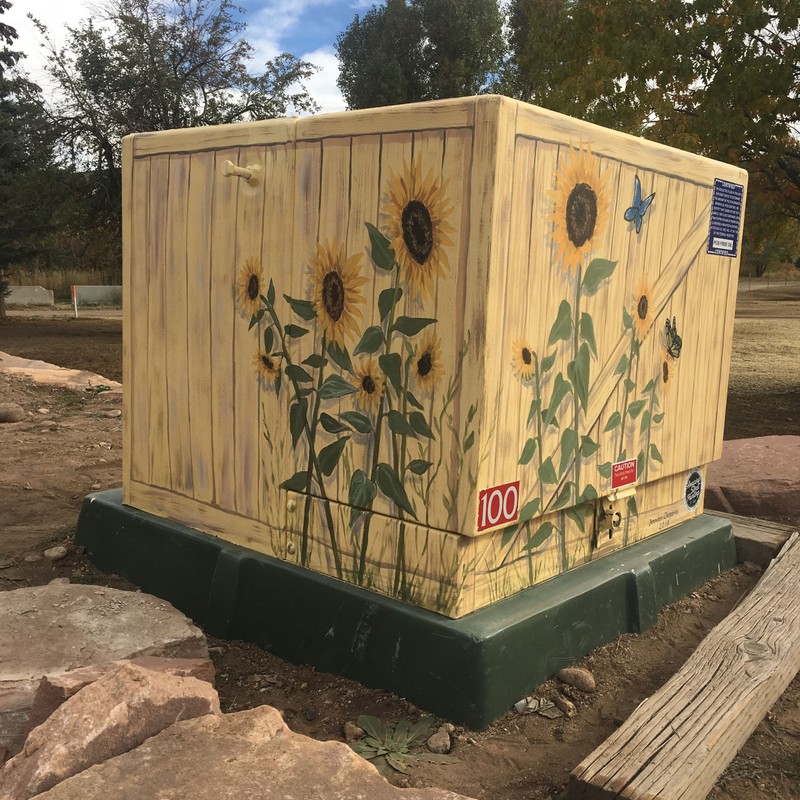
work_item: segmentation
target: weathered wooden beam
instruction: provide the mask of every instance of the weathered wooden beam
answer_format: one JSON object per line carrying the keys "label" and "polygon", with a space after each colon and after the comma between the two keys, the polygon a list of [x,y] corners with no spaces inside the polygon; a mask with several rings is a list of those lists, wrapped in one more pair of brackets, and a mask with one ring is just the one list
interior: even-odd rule
{"label": "weathered wooden beam", "polygon": [[707,636],[683,667],[657,693],[643,702],[623,725],[573,771],[567,793],[568,800],[656,800],[704,800],[716,780],[800,669],[800,534],[794,533],[749,596]]}
{"label": "weathered wooden beam", "polygon": [[765,569],[797,528],[791,525],[747,517],[721,511],[706,509],[705,513],[721,517],[731,522],[736,543],[737,559],[738,563],[753,562]]}

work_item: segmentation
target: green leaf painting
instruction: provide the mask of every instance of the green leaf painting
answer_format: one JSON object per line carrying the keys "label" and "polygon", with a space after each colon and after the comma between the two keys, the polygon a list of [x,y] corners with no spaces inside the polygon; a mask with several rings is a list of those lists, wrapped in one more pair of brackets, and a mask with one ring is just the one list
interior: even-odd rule
{"label": "green leaf painting", "polygon": [[338,463],[344,449],[351,437],[343,437],[320,450],[318,458],[321,470],[324,476],[328,476],[332,474]]}
{"label": "green leaf painting", "polygon": [[389,379],[393,388],[398,395],[401,391],[402,380],[401,376],[402,368],[402,360],[399,354],[395,353],[380,355],[378,362],[381,370]]}
{"label": "green leaf painting", "polygon": [[317,315],[314,305],[310,300],[300,300],[292,298],[284,293],[284,298],[289,304],[293,312],[302,319],[308,321],[315,319]]}
{"label": "green leaf painting", "polygon": [[371,250],[371,257],[376,266],[382,270],[386,271],[390,271],[394,268],[395,260],[395,254],[390,245],[389,239],[370,223],[365,223],[368,232]]}
{"label": "green leaf painting", "polygon": [[537,440],[533,438],[529,438],[524,447],[518,463],[521,465],[527,465],[533,457],[535,453],[537,444]]}
{"label": "green leaf painting", "polygon": [[369,418],[359,412],[351,411],[347,411],[340,414],[340,418],[350,425],[356,431],[363,434],[370,433],[372,430],[372,423]]}
{"label": "green leaf painting", "polygon": [[547,521],[542,524],[537,530],[528,540],[522,549],[527,551],[536,549],[545,543],[552,534],[556,527],[551,522]]}
{"label": "green leaf painting", "polygon": [[378,326],[370,326],[365,331],[353,352],[353,355],[368,354],[373,354],[384,345],[384,337],[383,330]]}
{"label": "green leaf painting", "polygon": [[382,463],[377,466],[375,473],[377,485],[382,494],[415,519],[417,519],[417,515],[395,470],[388,464]]}
{"label": "green leaf painting", "polygon": [[548,340],[548,347],[553,345],[562,340],[568,340],[572,334],[572,312],[570,304],[567,300],[562,300],[559,307],[556,319],[551,328]]}
{"label": "green leaf painting", "polygon": [[339,398],[356,392],[356,388],[353,384],[337,375],[334,374],[325,379],[319,391],[319,395],[321,399],[330,399]]}
{"label": "green leaf painting", "polygon": [[595,257],[589,264],[584,274],[582,287],[584,292],[589,295],[595,294],[602,282],[612,275],[616,267],[617,262]]}
{"label": "green leaf painting", "polygon": [[399,316],[395,322],[392,329],[397,332],[409,337],[413,337],[430,325],[434,324],[438,320],[431,318],[417,318],[406,316]]}
{"label": "green leaf painting", "polygon": [[385,320],[403,296],[403,290],[399,287],[382,290],[378,300],[378,307],[381,321]]}

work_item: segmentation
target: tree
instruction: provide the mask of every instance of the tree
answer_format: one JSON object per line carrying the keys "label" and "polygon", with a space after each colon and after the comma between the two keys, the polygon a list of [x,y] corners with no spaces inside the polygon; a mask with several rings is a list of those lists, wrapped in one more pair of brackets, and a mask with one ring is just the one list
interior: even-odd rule
{"label": "tree", "polygon": [[228,0],[109,0],[99,24],[89,21],[68,29],[67,47],[59,49],[47,37],[46,27],[37,22],[48,43],[48,70],[60,90],[60,99],[48,110],[62,148],[77,171],[87,177],[86,197],[95,226],[118,231],[120,210],[120,139],[128,133],[220,124],[282,116],[288,112],[317,110],[304,84],[317,68],[285,52],[267,63],[263,72],[253,75],[247,66],[254,49],[243,36],[247,25],[240,19],[241,9]]}
{"label": "tree", "polygon": [[350,108],[362,108],[476,94],[488,88],[499,69],[504,51],[502,16],[496,0],[387,0],[383,6],[374,6],[361,17],[357,16],[337,38],[336,47],[340,63],[340,74],[337,82]]}
{"label": "tree", "polygon": [[[41,113],[39,87],[29,81],[17,71],[17,67],[24,54],[11,48],[18,37],[16,29],[0,21],[0,317],[5,316],[5,300],[9,287],[6,270],[10,264],[39,251],[39,240],[47,228],[47,216],[43,205],[31,190],[32,178],[48,160],[48,133]],[[11,7],[9,0],[0,0],[0,16]]]}
{"label": "tree", "polygon": [[800,219],[800,151],[796,128],[800,119],[798,84],[800,80],[800,6],[793,0],[712,0],[644,2],[637,0],[512,0],[509,17],[510,64],[505,73],[506,85],[515,96],[613,128],[623,130],[746,167],[762,198],[770,194],[772,211],[779,205],[783,213]]}

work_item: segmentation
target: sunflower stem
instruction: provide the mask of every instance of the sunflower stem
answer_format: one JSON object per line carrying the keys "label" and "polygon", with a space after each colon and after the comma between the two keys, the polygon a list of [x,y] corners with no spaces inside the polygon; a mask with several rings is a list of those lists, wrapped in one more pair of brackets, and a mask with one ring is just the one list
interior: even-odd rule
{"label": "sunflower stem", "polygon": [[[308,530],[310,515],[310,510],[312,501],[311,490],[313,464],[313,455],[315,451],[316,430],[317,428],[320,403],[320,397],[319,393],[323,382],[324,369],[320,368],[317,382],[316,395],[312,412],[312,421],[310,427],[309,450],[307,486],[307,495],[305,499],[301,546],[301,566],[308,566]],[[325,356],[326,348],[326,341],[323,333],[322,344],[322,355]]]}
{"label": "sunflower stem", "polygon": [[[370,475],[370,479],[374,484],[379,456],[382,424],[384,415],[384,404],[389,401],[387,397],[389,389],[384,381],[384,390],[381,396],[376,419],[374,434],[372,460]],[[372,516],[371,511],[374,499],[368,505],[362,532],[362,538],[357,580],[358,585],[362,585],[366,566],[366,557]],[[392,328],[394,323],[396,304],[393,301],[387,316],[386,327],[384,332],[385,336],[384,354],[388,355],[391,351]],[[395,261],[394,267],[395,276],[393,289],[396,297],[396,291],[399,286],[399,264]]]}
{"label": "sunflower stem", "polygon": [[[398,537],[398,541],[393,592],[395,596],[400,592],[401,599],[406,599],[407,581],[405,558],[405,525],[402,508],[397,510],[401,520]],[[405,365],[405,371],[402,390],[402,415],[405,420],[408,405],[407,398],[410,371],[411,359],[407,357]],[[397,474],[402,480],[405,469],[407,450],[406,446],[407,442],[406,437],[402,435]],[[395,456],[397,461],[397,452]]]}
{"label": "sunflower stem", "polygon": [[[572,390],[574,415],[575,447],[574,470],[574,490],[576,503],[580,495],[581,440],[580,435],[580,401],[577,386],[573,384]],[[577,381],[579,342],[579,327],[582,272],[581,264],[577,264],[576,273],[575,305],[573,312],[573,381]],[[569,557],[566,538],[567,526],[565,517],[564,524],[560,533],[561,550],[563,570],[566,571],[569,567]]]}
{"label": "sunflower stem", "polygon": [[628,366],[624,390],[623,411],[620,424],[620,435],[617,460],[621,460],[622,453],[624,448],[625,438],[626,420],[628,409],[630,392],[628,386],[631,377],[635,346],[635,332],[632,328],[631,333],[631,346],[628,359]]}
{"label": "sunflower stem", "polygon": [[[306,416],[303,421],[304,430],[309,446],[309,459],[312,464],[322,500],[331,543],[337,577],[341,579],[343,574],[342,570],[341,559],[336,542],[335,527],[330,506],[330,502],[325,491],[322,471],[314,447],[314,436]],[[266,307],[278,331],[281,342],[282,355],[286,364],[291,367],[293,363],[286,342],[285,333],[272,304],[266,303]],[[295,378],[290,376],[290,380],[294,389],[295,397],[301,397],[300,388]],[[303,536],[307,537],[307,527],[308,519],[304,518]],[[306,502],[310,503],[310,493],[306,497]],[[318,391],[316,403],[320,402]],[[310,474],[308,487],[310,491]]]}

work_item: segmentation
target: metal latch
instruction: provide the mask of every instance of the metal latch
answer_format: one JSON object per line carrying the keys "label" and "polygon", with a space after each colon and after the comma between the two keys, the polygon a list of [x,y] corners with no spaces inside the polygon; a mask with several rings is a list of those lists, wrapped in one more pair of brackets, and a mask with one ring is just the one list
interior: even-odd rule
{"label": "metal latch", "polygon": [[597,500],[595,508],[595,549],[607,543],[622,526],[624,519],[623,513],[624,505],[628,498],[635,496],[636,490],[634,486],[627,486]]}

